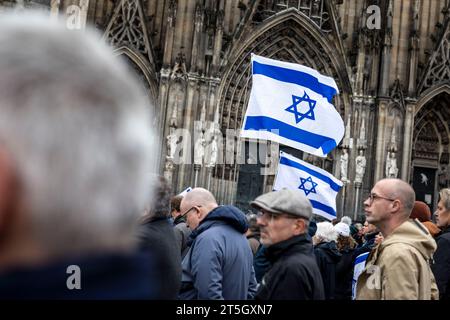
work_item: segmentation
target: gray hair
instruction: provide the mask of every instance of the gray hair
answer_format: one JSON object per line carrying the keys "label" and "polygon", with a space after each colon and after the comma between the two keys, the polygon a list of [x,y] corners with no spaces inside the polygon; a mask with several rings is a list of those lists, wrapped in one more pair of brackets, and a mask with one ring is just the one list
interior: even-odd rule
{"label": "gray hair", "polygon": [[389,191],[389,197],[393,198],[397,198],[401,200],[405,209],[405,217],[409,217],[411,213],[414,206],[415,198],[415,192],[413,188],[406,182],[402,180],[398,179],[384,179],[379,181],[389,182],[388,183],[387,187]]}
{"label": "gray hair", "polygon": [[135,227],[150,192],[149,174],[154,160],[150,149],[154,144],[154,137],[150,125],[151,114],[137,81],[122,62],[112,54],[112,50],[102,43],[99,36],[88,30],[84,32],[71,32],[47,17],[33,13],[19,16],[3,14],[0,23],[0,143],[13,158],[25,189],[27,209],[31,219],[34,239],[47,250],[49,255],[56,256],[102,250],[128,249],[132,246]]}

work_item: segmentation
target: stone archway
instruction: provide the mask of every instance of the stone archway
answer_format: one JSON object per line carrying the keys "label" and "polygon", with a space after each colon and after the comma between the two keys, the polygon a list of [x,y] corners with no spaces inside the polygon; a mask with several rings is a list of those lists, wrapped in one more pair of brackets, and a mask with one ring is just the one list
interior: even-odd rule
{"label": "stone archway", "polygon": [[434,210],[437,202],[437,194],[440,189],[449,185],[449,176],[450,171],[449,162],[450,132],[449,124],[450,122],[450,93],[441,88],[440,90],[431,90],[435,95],[420,99],[414,121],[412,160],[411,181],[416,193],[417,200],[424,201]]}
{"label": "stone archway", "polygon": [[[146,101],[151,118],[153,121],[153,127],[156,128],[155,133],[158,137],[154,140],[158,142],[157,149],[154,151],[160,154],[163,146],[161,140],[162,132],[159,125],[159,119],[161,116],[160,111],[157,107],[157,99],[158,95],[156,79],[153,69],[142,55],[125,46],[123,46],[114,50],[115,54],[124,60],[129,67],[130,71],[135,75],[142,90],[145,95]],[[153,169],[154,172],[158,172],[161,165],[161,158],[158,158]]]}
{"label": "stone archway", "polygon": [[[307,16],[295,9],[291,8],[266,20],[242,40],[240,46],[236,47],[230,55],[218,92],[218,103],[221,111],[220,124],[223,133],[230,129],[237,130],[241,128],[251,89],[251,53],[278,60],[297,63],[308,66],[334,78],[340,88],[341,94],[334,99],[334,104],[343,118],[350,110],[350,97],[351,89],[348,77],[344,67],[344,59],[339,55],[334,42],[326,35]],[[262,188],[256,188],[252,194],[251,190],[244,191],[252,181],[260,176],[261,160],[259,163],[251,166],[234,163],[215,166],[212,176],[219,181],[219,187],[216,193],[220,201],[224,203],[245,203],[249,199],[265,191],[273,182],[273,176],[265,177]],[[241,159],[241,149],[245,153],[249,151],[243,148],[230,149],[228,144],[224,153],[234,153],[234,159]],[[330,154],[330,159],[321,161],[323,166],[332,167],[329,162],[336,158],[335,154]],[[245,194],[246,199],[236,199],[235,194]]]}
{"label": "stone archway", "polygon": [[122,47],[115,49],[114,52],[117,55],[125,57],[130,67],[134,70],[136,74],[140,79],[144,86],[146,92],[151,102],[155,105],[158,95],[158,86],[156,82],[157,77],[153,69],[148,61],[140,54],[129,48],[123,45]]}

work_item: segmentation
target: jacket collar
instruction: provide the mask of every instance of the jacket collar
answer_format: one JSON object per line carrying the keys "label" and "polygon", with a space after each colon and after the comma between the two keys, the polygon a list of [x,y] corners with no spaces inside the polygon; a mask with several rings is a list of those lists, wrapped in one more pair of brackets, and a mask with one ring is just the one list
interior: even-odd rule
{"label": "jacket collar", "polygon": [[282,256],[292,252],[313,253],[313,249],[310,236],[306,234],[295,236],[291,238],[281,242],[277,243],[266,248],[265,256],[273,263]]}

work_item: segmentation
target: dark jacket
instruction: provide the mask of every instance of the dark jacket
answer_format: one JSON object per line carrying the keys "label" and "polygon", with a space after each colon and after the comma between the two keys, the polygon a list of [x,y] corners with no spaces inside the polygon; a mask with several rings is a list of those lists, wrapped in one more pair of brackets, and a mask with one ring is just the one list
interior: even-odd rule
{"label": "dark jacket", "polygon": [[[156,267],[153,259],[150,254],[135,253],[128,255],[107,255],[86,257],[56,262],[46,266],[33,268],[22,268],[0,274],[0,299],[123,299],[161,299],[160,289],[163,285],[155,272]],[[72,285],[77,284],[76,275],[80,275],[79,279],[80,289],[69,289],[67,284]],[[78,266],[80,271],[71,270],[69,266]]]}
{"label": "dark jacket", "polygon": [[260,283],[265,274],[270,267],[270,263],[266,256],[266,247],[265,247],[261,244],[258,248],[258,249],[254,257],[254,261],[253,264],[255,272],[255,275],[257,283]]}
{"label": "dark jacket", "polygon": [[356,248],[354,252],[353,259],[355,259],[360,255],[367,252],[371,252],[371,250],[376,246],[375,241],[376,235],[380,232],[376,231],[365,235],[364,237],[365,241],[360,247]]}
{"label": "dark jacket", "polygon": [[179,244],[176,239],[174,228],[173,226],[167,218],[155,218],[145,222],[141,225],[138,233],[140,250],[150,252],[158,259],[157,271],[164,284],[164,288],[162,292],[161,299],[176,299],[181,285],[181,250]]}
{"label": "dark jacket", "polygon": [[266,273],[258,289],[256,296],[256,300],[320,300],[324,299],[324,295],[323,284],[319,269],[316,262],[311,242],[311,238],[307,235],[300,235],[270,246],[266,248],[266,255],[271,264],[271,268]]}
{"label": "dark jacket", "polygon": [[432,269],[439,291],[439,295],[440,299],[445,300],[450,300],[450,227],[446,227],[436,238],[437,245],[437,249],[434,255],[434,264],[432,265]]}
{"label": "dark jacket", "polygon": [[244,234],[248,228],[245,216],[238,208],[231,206],[220,206],[213,210],[203,219],[198,227],[191,234],[188,243],[189,251],[182,262],[182,286],[179,297],[181,299],[226,299],[241,300],[253,298],[256,288],[256,283],[253,266],[253,255]]}
{"label": "dark jacket", "polygon": [[352,283],[354,268],[354,249],[347,249],[340,252],[342,256],[338,263],[336,267],[336,274],[335,295],[335,299],[342,300],[352,300]]}
{"label": "dark jacket", "polygon": [[328,300],[335,298],[336,282],[336,269],[337,265],[341,258],[341,255],[337,249],[336,244],[334,241],[317,244],[314,248],[314,251],[323,281],[325,294],[325,298]]}
{"label": "dark jacket", "polygon": [[191,233],[191,231],[187,225],[184,218],[180,214],[174,221],[175,235],[178,243],[180,244],[182,259],[185,256],[188,250],[187,243],[189,237]]}

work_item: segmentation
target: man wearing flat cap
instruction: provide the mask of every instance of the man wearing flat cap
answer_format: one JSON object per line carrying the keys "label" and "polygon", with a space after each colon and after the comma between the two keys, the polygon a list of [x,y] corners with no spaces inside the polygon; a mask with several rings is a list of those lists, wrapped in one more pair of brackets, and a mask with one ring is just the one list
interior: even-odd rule
{"label": "man wearing flat cap", "polygon": [[266,248],[266,256],[271,265],[262,280],[255,298],[259,300],[320,300],[324,299],[323,281],[314,255],[311,239],[307,232],[312,213],[312,207],[309,201],[300,190],[290,190],[285,189],[278,191],[270,192],[256,198],[250,205],[259,210],[257,221],[261,231],[260,241]]}

